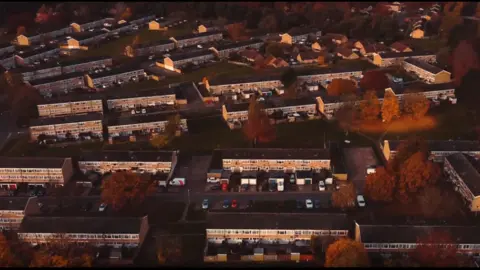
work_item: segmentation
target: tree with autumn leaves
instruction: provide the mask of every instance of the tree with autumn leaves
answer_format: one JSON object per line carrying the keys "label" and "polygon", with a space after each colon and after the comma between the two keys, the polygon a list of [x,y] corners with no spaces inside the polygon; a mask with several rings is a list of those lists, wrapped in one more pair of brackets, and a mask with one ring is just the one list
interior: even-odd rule
{"label": "tree with autumn leaves", "polygon": [[370,264],[368,255],[362,243],[346,238],[342,238],[329,245],[326,254],[325,267],[368,267]]}
{"label": "tree with autumn leaves", "polygon": [[393,200],[394,190],[396,185],[396,181],[395,176],[391,174],[388,170],[383,167],[377,167],[375,173],[368,174],[366,178],[365,187],[365,193],[371,200],[378,201],[389,202]]}
{"label": "tree with autumn leaves", "polygon": [[152,194],[155,190],[155,183],[148,174],[137,174],[130,171],[122,172],[114,172],[110,177],[103,182],[101,196],[102,202],[108,204],[114,209],[118,211],[123,209],[127,206],[132,207],[137,206],[143,202],[146,196]]}
{"label": "tree with autumn leaves", "polygon": [[362,120],[366,120],[369,121],[373,120],[377,120],[381,110],[381,107],[380,102],[374,90],[369,90],[364,94],[364,98],[363,99],[360,103],[360,116]]}
{"label": "tree with autumn leaves", "polygon": [[423,94],[419,93],[412,92],[405,95],[404,99],[403,108],[404,115],[409,116],[416,119],[423,117],[428,111],[430,104],[429,100]]}
{"label": "tree with autumn leaves", "polygon": [[248,119],[243,128],[244,134],[251,142],[252,140],[254,147],[258,141],[262,143],[272,141],[275,137],[275,130],[274,126],[270,122],[270,120],[263,110],[263,106],[253,97],[251,97],[248,113]]}
{"label": "tree with autumn leaves", "polygon": [[381,114],[383,122],[388,123],[392,121],[394,119],[399,117],[400,115],[400,108],[398,100],[394,93],[390,91],[385,91],[385,93],[381,109]]}
{"label": "tree with autumn leaves", "polygon": [[450,234],[444,231],[434,230],[424,236],[418,238],[416,248],[411,252],[410,256],[415,264],[421,267],[457,267],[459,264],[457,253],[456,241],[452,238]]}
{"label": "tree with autumn leaves", "polygon": [[333,79],[331,83],[328,85],[327,90],[328,95],[333,96],[339,96],[347,94],[354,94],[358,91],[357,90],[355,83],[351,80],[345,79]]}
{"label": "tree with autumn leaves", "polygon": [[368,71],[364,73],[362,78],[359,83],[359,85],[362,89],[367,90],[373,90],[378,92],[382,92],[387,88],[388,88],[390,84],[389,80],[385,74],[385,72],[376,70],[371,70],[373,71]]}
{"label": "tree with autumn leaves", "polygon": [[347,183],[347,184],[343,186],[332,194],[332,206],[337,208],[341,208],[343,209],[356,206],[355,205],[355,203],[356,193],[354,185],[350,182]]}

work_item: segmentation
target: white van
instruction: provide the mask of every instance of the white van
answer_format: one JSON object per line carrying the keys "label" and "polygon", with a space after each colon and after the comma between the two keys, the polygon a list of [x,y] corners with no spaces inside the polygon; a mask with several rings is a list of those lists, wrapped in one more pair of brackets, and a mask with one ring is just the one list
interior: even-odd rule
{"label": "white van", "polygon": [[171,180],[169,184],[172,186],[184,186],[185,184],[186,179],[184,178],[173,178],[175,179]]}

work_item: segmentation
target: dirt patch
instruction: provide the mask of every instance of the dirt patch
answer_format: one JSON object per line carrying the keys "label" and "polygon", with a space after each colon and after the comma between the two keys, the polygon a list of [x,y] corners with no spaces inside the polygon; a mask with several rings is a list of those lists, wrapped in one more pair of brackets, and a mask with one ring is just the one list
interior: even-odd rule
{"label": "dirt patch", "polygon": [[389,123],[384,123],[379,120],[377,121],[366,121],[358,122],[351,124],[348,128],[352,131],[359,131],[363,133],[372,134],[377,134],[382,133],[387,131],[398,134],[401,133],[409,133],[434,129],[437,125],[437,119],[431,116],[425,116],[419,119],[403,118],[393,121]]}

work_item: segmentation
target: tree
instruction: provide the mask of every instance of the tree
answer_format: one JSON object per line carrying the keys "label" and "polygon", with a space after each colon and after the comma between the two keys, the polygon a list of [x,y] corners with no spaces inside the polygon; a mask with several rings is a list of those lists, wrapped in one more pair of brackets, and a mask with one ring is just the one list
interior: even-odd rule
{"label": "tree", "polygon": [[408,159],[413,155],[418,152],[424,153],[427,157],[429,155],[428,146],[425,140],[421,138],[416,136],[411,136],[406,141],[401,143],[397,148],[397,153],[392,160],[389,161],[388,166],[388,170],[396,174],[400,173],[400,166]]}
{"label": "tree", "polygon": [[315,257],[318,261],[324,260],[325,259],[321,257],[326,251],[329,245],[330,245],[335,242],[335,238],[331,236],[319,236],[313,235],[312,234],[310,244],[311,242],[311,250]]}
{"label": "tree", "polygon": [[364,90],[371,89],[377,91],[383,91],[390,86],[389,80],[383,71],[380,71],[375,70],[371,71],[366,71],[359,83],[359,86]]}
{"label": "tree", "polygon": [[456,86],[460,86],[463,78],[470,70],[475,69],[479,69],[480,65],[478,59],[478,55],[474,48],[473,49],[473,44],[469,41],[463,40],[455,48],[452,53],[453,63],[452,62],[453,74],[454,82]]}
{"label": "tree", "polygon": [[430,102],[429,101],[423,94],[419,93],[409,93],[405,95],[404,99],[403,110],[405,114],[413,118],[417,119],[422,117],[427,113],[430,106]]}
{"label": "tree", "polygon": [[143,202],[146,197],[155,191],[155,182],[146,174],[139,175],[129,171],[125,172],[116,172],[111,175],[109,179],[105,180],[102,185],[102,192],[101,194],[102,202],[112,206],[116,210],[120,210],[127,206],[135,206]]}
{"label": "tree", "polygon": [[285,96],[289,98],[295,98],[297,95],[297,90],[296,92],[297,87],[296,83],[297,79],[296,71],[292,68],[290,68],[282,75],[281,80],[286,89]]}
{"label": "tree", "polygon": [[258,27],[269,32],[277,32],[278,30],[278,23],[275,14],[271,14],[266,16],[259,22],[259,23]]}
{"label": "tree", "polygon": [[381,110],[381,106],[377,96],[376,95],[375,91],[371,90],[365,93],[364,98],[362,102],[360,102],[360,108],[361,118],[364,120],[377,120]]}
{"label": "tree", "polygon": [[438,165],[428,160],[426,154],[421,152],[417,152],[405,161],[400,167],[400,171],[398,183],[398,198],[403,202],[407,202],[411,199],[407,195],[415,193],[420,189],[435,184],[438,179],[440,175],[440,169]]}
{"label": "tree", "polygon": [[181,122],[181,118],[179,114],[175,114],[177,115],[170,116],[165,127],[165,133],[168,137],[170,139],[176,136],[176,133],[179,128]]}
{"label": "tree", "polygon": [[375,173],[369,174],[367,175],[365,185],[365,193],[369,199],[376,201],[383,201],[388,202],[392,201],[396,184],[395,175],[389,172],[383,167],[377,167]]}
{"label": "tree", "polygon": [[16,34],[17,36],[25,34],[26,30],[24,26],[18,26],[17,29]]}
{"label": "tree", "polygon": [[267,45],[265,49],[266,55],[271,55],[275,57],[282,57],[284,54],[282,44],[278,43],[271,43]]}
{"label": "tree", "polygon": [[249,38],[246,36],[244,24],[236,23],[235,24],[229,25],[227,29],[227,31],[231,39],[235,41],[246,39]]}
{"label": "tree", "polygon": [[362,243],[347,238],[343,238],[338,240],[329,246],[327,250],[326,255],[325,267],[369,267],[369,260],[368,255]]}
{"label": "tree", "polygon": [[328,95],[333,96],[338,96],[346,94],[352,94],[356,93],[357,90],[355,84],[352,80],[344,79],[333,79],[331,83],[328,85],[327,90]]}
{"label": "tree", "polygon": [[449,233],[442,231],[438,230],[434,230],[426,235],[417,239],[417,246],[412,252],[411,256],[414,262],[418,263],[421,267],[455,267],[458,265],[457,256],[457,252],[456,243]]}
{"label": "tree", "polygon": [[155,136],[153,136],[150,140],[150,144],[156,148],[162,148],[168,144],[169,142],[169,137],[165,135],[159,134]]}
{"label": "tree", "polygon": [[346,208],[355,206],[355,199],[356,193],[354,185],[352,183],[348,183],[332,194],[332,205],[337,208]]}
{"label": "tree", "polygon": [[269,142],[275,138],[275,129],[270,123],[269,117],[263,112],[261,104],[258,103],[254,97],[250,101],[247,123],[244,125],[243,130],[246,137],[256,145],[256,142]]}
{"label": "tree", "polygon": [[14,251],[12,250],[11,243],[8,241],[3,233],[0,233],[0,266],[3,267],[18,267],[22,266],[21,262]]}
{"label": "tree", "polygon": [[168,263],[175,264],[182,262],[182,252],[181,254],[182,246],[182,242],[180,236],[156,236],[157,252],[157,258],[160,264],[170,264]]}
{"label": "tree", "polygon": [[400,116],[399,103],[397,98],[394,93],[390,91],[386,91],[384,97],[384,99],[382,105],[381,112],[382,118],[384,122],[389,123],[391,120]]}
{"label": "tree", "polygon": [[51,256],[47,251],[42,250],[37,252],[36,252],[32,261],[30,265],[30,267],[67,267],[68,263],[67,259],[61,256],[55,255]]}

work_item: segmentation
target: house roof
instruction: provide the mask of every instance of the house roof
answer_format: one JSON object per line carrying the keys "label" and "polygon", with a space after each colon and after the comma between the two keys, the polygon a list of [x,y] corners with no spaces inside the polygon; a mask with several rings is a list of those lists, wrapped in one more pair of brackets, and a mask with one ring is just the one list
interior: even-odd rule
{"label": "house roof", "polygon": [[134,115],[119,117],[112,117],[108,119],[108,126],[126,125],[130,124],[143,123],[148,123],[168,121],[169,117],[173,116],[177,114],[177,112],[171,112],[173,111],[165,112],[163,111],[159,113],[155,113],[140,115]]}
{"label": "house roof", "polygon": [[304,51],[306,52],[301,52],[299,53],[300,57],[304,60],[314,60],[318,58],[321,54],[316,52],[310,51]]}
{"label": "house roof", "polygon": [[424,226],[402,225],[367,225],[359,224],[360,229],[361,241],[364,243],[417,243],[418,237],[423,237],[434,231],[445,231],[449,233],[455,241],[457,243],[473,243],[477,244],[480,243],[480,237],[477,232],[479,227],[469,226]]}
{"label": "house roof", "polygon": [[61,65],[57,62],[49,62],[40,65],[34,66],[33,65],[29,66],[23,66],[15,68],[12,69],[11,72],[18,73],[25,73],[32,72],[36,71],[49,69],[56,68],[61,68]]}
{"label": "house roof", "polygon": [[63,74],[58,76],[53,77],[45,78],[29,81],[29,84],[33,86],[41,85],[45,84],[49,84],[49,83],[61,81],[76,78],[85,76],[83,72],[76,72],[74,73]]}
{"label": "house roof", "polygon": [[106,98],[109,100],[118,99],[130,98],[143,97],[160,96],[167,95],[174,95],[176,91],[172,88],[164,87],[160,88],[150,89],[149,90],[141,91],[136,91],[126,90],[116,91],[106,94]]}
{"label": "house roof", "polygon": [[40,158],[34,157],[0,157],[0,168],[62,168],[66,158],[54,158],[44,157]]}
{"label": "house roof", "polygon": [[352,55],[353,53],[353,52],[350,48],[342,47],[338,47],[336,50],[336,52],[345,57],[348,57]]}
{"label": "house roof", "polygon": [[394,43],[390,45],[390,48],[394,49],[400,52],[402,52],[410,47],[408,47],[408,46],[400,42],[394,42]]}
{"label": "house roof", "polygon": [[[422,82],[414,82],[410,84],[408,89],[414,89],[419,91],[420,92],[443,91],[441,90],[455,90],[455,86],[454,86],[453,82],[449,82],[440,84],[429,84]],[[400,86],[391,86],[392,89],[396,95],[404,94],[405,90],[407,90],[407,88]]]}
{"label": "house roof", "polygon": [[3,211],[21,211],[25,210],[27,204],[30,198],[31,197],[0,197],[0,212]]}
{"label": "house roof", "polygon": [[2,42],[4,43],[0,43],[0,49],[6,48],[9,47],[13,47],[14,45],[10,42]]}
{"label": "house roof", "polygon": [[385,52],[388,50],[387,46],[381,43],[370,43],[365,46],[364,47],[366,53],[376,53]]}
{"label": "house roof", "polygon": [[[427,141],[426,140],[429,150],[430,151],[456,152],[480,151],[480,143],[477,141],[457,140],[453,141],[443,140],[431,140]],[[389,146],[391,151],[396,151],[400,144],[407,141],[397,140],[389,140]]]}
{"label": "house roof", "polygon": [[79,233],[106,234],[110,233],[127,234],[139,234],[141,229],[141,224],[144,218],[116,217],[49,217],[29,216],[24,218],[20,226],[19,231],[21,233]]}
{"label": "house roof", "polygon": [[406,62],[418,67],[434,75],[444,71],[444,70],[438,67],[432,65],[423,61],[413,58],[408,58],[403,61]]}
{"label": "house roof", "polygon": [[238,84],[247,83],[254,83],[268,81],[280,81],[281,79],[281,75],[255,75],[251,76],[233,77],[228,77],[214,78],[208,81],[211,86],[220,85]]}
{"label": "house roof", "polygon": [[336,33],[328,33],[323,36],[326,38],[334,39],[338,39],[343,40],[348,38],[345,35]]}
{"label": "house roof", "polygon": [[23,50],[23,54],[18,51],[15,52],[15,55],[24,59],[27,58],[40,54],[42,54],[46,52],[55,50],[59,50],[58,48],[50,46],[46,46],[46,47],[38,49],[33,49]]}
{"label": "house roof", "polygon": [[91,57],[76,59],[69,60],[63,61],[60,62],[61,66],[65,66],[63,67],[77,65],[82,64],[99,61],[104,60],[112,59],[111,57],[105,56],[97,56],[95,57]]}
{"label": "house roof", "polygon": [[172,156],[174,152],[170,151],[84,151],[79,158],[79,161],[138,161],[153,162],[157,161],[166,162],[172,162]]}
{"label": "house roof", "polygon": [[63,117],[46,118],[42,118],[34,119],[31,124],[31,127],[49,125],[54,125],[72,123],[78,122],[95,121],[102,120],[103,118],[103,114],[99,113],[87,113],[89,114],[75,115]]}
{"label": "house roof", "polygon": [[130,72],[136,71],[140,71],[140,72],[144,71],[144,69],[136,66],[131,65],[133,66],[126,66],[118,68],[112,69],[109,71],[104,71],[106,72],[88,74],[89,77],[93,79],[101,78],[106,77],[117,75]]}
{"label": "house roof", "polygon": [[208,55],[213,55],[212,51],[206,49],[204,50],[195,51],[191,52],[180,53],[170,54],[172,55],[167,58],[169,58],[173,61],[179,61],[183,60],[196,58],[198,57],[202,57]]}
{"label": "house roof", "polygon": [[272,148],[252,149],[254,148],[238,149],[232,148],[234,149],[218,149],[221,153],[222,159],[277,159],[281,160],[288,159],[301,159],[320,160],[324,159],[329,160],[330,158],[330,153],[329,149],[292,149]]}
{"label": "house roof", "polygon": [[250,45],[263,44],[263,41],[259,39],[249,39],[251,40],[240,41],[223,45],[218,45],[220,46],[215,47],[217,51],[219,51],[236,48],[239,47],[248,46]]}
{"label": "house roof", "polygon": [[106,94],[102,92],[96,92],[94,93],[70,93],[63,95],[54,95],[50,98],[45,98],[41,103],[40,101],[39,105],[52,104],[61,103],[65,103],[81,101],[102,100]]}
{"label": "house roof", "polygon": [[305,229],[318,230],[322,229],[343,230],[349,230],[349,222],[346,214],[318,213],[262,213],[244,212],[240,213],[214,212],[209,212],[207,215],[207,228],[218,229]]}
{"label": "house roof", "polygon": [[97,31],[89,32],[91,31],[87,31],[85,32],[73,33],[69,35],[72,37],[72,38],[78,41],[80,41],[88,39],[105,34],[105,32],[101,31]]}
{"label": "house roof", "polygon": [[405,58],[419,56],[435,56],[435,54],[431,52],[425,52],[413,51],[411,52],[399,52],[401,53],[393,52],[387,52],[378,54],[384,59],[395,58]]}
{"label": "house roof", "polygon": [[480,195],[480,174],[470,161],[466,158],[465,154],[461,153],[456,153],[446,157],[446,158],[453,168],[470,190],[474,196]]}
{"label": "house roof", "polygon": [[186,40],[194,38],[210,36],[221,34],[223,33],[220,31],[210,31],[208,32],[201,33],[195,34],[193,33],[175,37],[173,38],[177,41]]}
{"label": "house roof", "polygon": [[146,48],[153,47],[161,45],[172,44],[174,44],[174,42],[170,40],[166,39],[168,40],[159,40],[159,41],[144,43],[138,44],[133,48]]}
{"label": "house roof", "polygon": [[316,101],[314,98],[310,97],[302,97],[300,98],[293,99],[273,98],[268,100],[264,102],[265,108],[278,108],[295,106],[308,105],[316,105]]}
{"label": "house roof", "polygon": [[297,36],[309,34],[318,32],[319,31],[318,29],[314,29],[301,27],[295,27],[291,29],[287,32],[290,36]]}
{"label": "house roof", "polygon": [[304,76],[322,75],[327,74],[341,73],[352,72],[362,72],[366,69],[365,68],[359,67],[350,67],[346,66],[348,67],[332,67],[316,69],[309,69],[300,71],[298,75],[299,77]]}
{"label": "house roof", "polygon": [[247,102],[243,103],[239,103],[225,104],[225,105],[227,112],[235,112],[244,111],[248,111],[249,105],[249,103]]}

